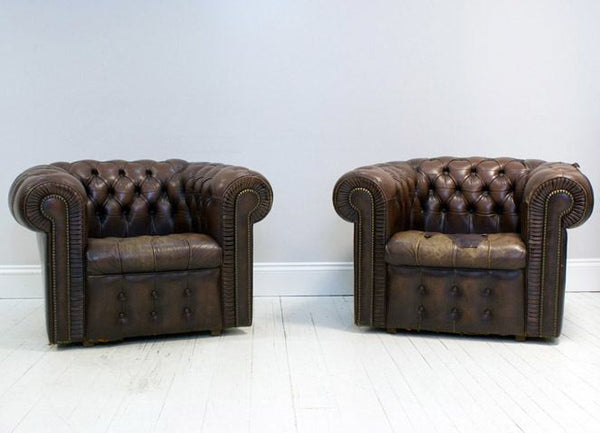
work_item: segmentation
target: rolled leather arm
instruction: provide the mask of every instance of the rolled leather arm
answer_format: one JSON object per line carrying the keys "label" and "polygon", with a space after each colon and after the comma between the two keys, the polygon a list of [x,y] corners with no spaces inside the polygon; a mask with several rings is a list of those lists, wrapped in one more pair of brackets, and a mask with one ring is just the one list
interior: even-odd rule
{"label": "rolled leather arm", "polygon": [[196,163],[189,165],[184,172],[186,197],[198,230],[211,235],[221,246],[223,251],[222,281],[223,327],[250,326],[252,319],[252,282],[253,224],[263,219],[271,209],[273,198],[271,186],[264,176],[247,168],[220,164]]}
{"label": "rolled leather arm", "polygon": [[66,343],[82,341],[84,330],[84,254],[87,237],[85,218],[87,197],[85,190],[81,182],[64,170],[54,166],[46,165],[31,168],[22,173],[13,183],[9,192],[9,206],[14,217],[19,223],[32,230],[45,233],[46,239],[45,246],[46,288],[47,328],[50,343]]}
{"label": "rolled leather arm", "polygon": [[525,186],[521,211],[521,233],[528,250],[527,281],[527,335],[539,337],[555,337],[560,334],[565,286],[566,250],[566,228],[579,226],[589,218],[593,208],[593,192],[589,180],[580,172],[577,164],[559,163],[544,163],[532,170]]}
{"label": "rolled leather arm", "polygon": [[355,296],[355,324],[385,328],[385,296],[386,272],[384,259],[385,245],[389,238],[394,232],[408,229],[410,224],[411,210],[416,184],[416,171],[405,162],[392,162],[358,168],[345,174],[338,180],[333,193],[333,201],[336,212],[344,219],[355,224],[354,250]]}

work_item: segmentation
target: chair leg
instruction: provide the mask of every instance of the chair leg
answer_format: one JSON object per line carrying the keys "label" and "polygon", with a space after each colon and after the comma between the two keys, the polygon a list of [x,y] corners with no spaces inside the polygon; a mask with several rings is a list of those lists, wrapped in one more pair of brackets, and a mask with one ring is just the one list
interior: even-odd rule
{"label": "chair leg", "polygon": [[514,337],[517,342],[522,342],[526,341],[526,336],[522,335],[518,335]]}
{"label": "chair leg", "polygon": [[222,330],[220,329],[214,329],[216,330],[211,330],[210,332],[211,336],[220,336],[222,334]]}
{"label": "chair leg", "polygon": [[397,328],[387,328],[386,331],[387,333],[392,334],[396,334],[397,332]]}
{"label": "chair leg", "polygon": [[95,343],[91,341],[85,340],[84,339],[82,343],[84,347],[91,347],[95,346]]}

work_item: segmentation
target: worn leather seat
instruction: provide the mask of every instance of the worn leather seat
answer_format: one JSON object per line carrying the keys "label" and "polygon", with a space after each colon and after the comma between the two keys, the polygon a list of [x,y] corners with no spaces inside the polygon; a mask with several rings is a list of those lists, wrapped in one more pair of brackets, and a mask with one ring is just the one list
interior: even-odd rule
{"label": "worn leather seat", "polygon": [[250,325],[252,320],[252,260],[253,224],[266,216],[272,204],[272,188],[263,176],[246,168],[212,163],[192,163],[174,159],[166,161],[100,161],[86,160],[69,163],[63,162],[31,168],[22,173],[13,183],[9,196],[11,211],[18,222],[40,234],[46,283],[46,313],[48,337],[51,343],[92,343],[119,340],[129,337],[210,330],[215,334],[226,328]]}
{"label": "worn leather seat", "polygon": [[526,267],[526,248],[524,243],[516,233],[468,234],[456,234],[430,233],[421,231],[412,230],[395,233],[386,244],[385,262],[392,265],[419,266],[453,268],[508,269],[521,269]]}
{"label": "worn leather seat", "polygon": [[352,170],[340,178],[335,187],[333,197],[335,209],[342,218],[354,223],[355,319],[356,324],[385,328],[480,334],[513,335],[519,337],[557,337],[561,331],[565,289],[566,229],[583,224],[593,211],[593,195],[591,185],[577,165],[510,158],[469,158],[439,157],[377,164]]}
{"label": "worn leather seat", "polygon": [[220,267],[222,260],[222,249],[210,236],[198,233],[185,233],[159,236],[140,236],[129,238],[108,237],[104,238],[89,238],[86,256],[87,274],[94,275],[190,270]]}

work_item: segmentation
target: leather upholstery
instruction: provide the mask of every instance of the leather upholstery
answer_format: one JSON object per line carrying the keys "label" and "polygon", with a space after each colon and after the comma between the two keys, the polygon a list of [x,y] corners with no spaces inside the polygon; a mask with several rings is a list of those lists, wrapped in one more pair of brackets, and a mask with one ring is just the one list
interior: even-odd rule
{"label": "leather upholstery", "polygon": [[526,247],[517,233],[467,234],[454,234],[434,233],[411,230],[395,233],[387,243],[385,259],[388,264],[397,265],[454,268],[505,269],[523,269],[526,265]]}
{"label": "leather upholstery", "polygon": [[188,233],[157,236],[140,236],[128,238],[89,238],[86,257],[87,275],[121,274],[130,273],[172,271],[187,270],[220,267],[222,260],[222,251],[220,247],[210,236],[196,233]]}
{"label": "leather upholstery", "polygon": [[390,266],[388,270],[389,278],[389,294],[387,309],[387,327],[392,328],[473,334],[523,335],[524,327],[524,270],[491,270],[425,267]]}
{"label": "leather upholstery", "polygon": [[88,275],[86,283],[87,315],[86,341],[91,342],[112,341],[142,335],[153,335],[222,329],[222,320],[220,291],[220,268],[214,268],[190,271],[95,275]]}
{"label": "leather upholstery", "polygon": [[[504,261],[510,262],[510,270],[523,268],[521,255],[525,254],[524,279],[508,278],[515,289],[512,293],[522,293],[524,309],[520,310],[517,302],[512,304],[514,320],[520,314],[523,318],[523,326],[513,335],[543,337],[559,336],[563,309],[566,253],[566,228],[582,224],[590,216],[593,205],[591,184],[575,165],[509,158],[466,158],[440,157],[370,165],[353,170],[340,177],[335,187],[333,197],[335,209],[342,218],[355,224],[354,254],[355,268],[355,322],[360,325],[383,327],[400,327],[401,321],[390,319],[392,290],[397,294],[404,280],[391,276],[391,268],[405,268],[416,276],[432,268],[448,281],[436,280],[435,290],[441,291],[456,278],[454,270],[472,270],[468,282],[480,273],[503,272]],[[464,253],[463,248],[455,245],[471,242],[465,234],[499,234],[504,242],[507,233],[514,242],[510,247],[490,248],[489,252],[499,255],[488,263],[477,253],[468,267],[462,257],[459,263],[441,259],[439,248]],[[453,235],[449,237],[431,236],[437,240],[424,265],[420,256],[418,266],[409,238],[397,233],[412,231]],[[507,334],[506,326],[482,324],[481,333]],[[454,328],[457,332],[473,333],[474,329],[470,326]],[[420,329],[439,330],[438,325],[427,327],[427,321]],[[521,238],[523,245],[517,246],[517,236]],[[438,238],[445,246],[437,243]],[[507,275],[515,275],[507,270]]]}
{"label": "leather upholstery", "polygon": [[[250,325],[252,313],[252,225],[266,216],[272,206],[272,190],[267,180],[260,174],[242,167],[210,163],[190,163],[180,160],[157,161],[143,160],[131,162],[119,160],[105,162],[85,160],[71,163],[63,162],[34,167],[24,172],[14,181],[9,194],[9,203],[12,214],[19,223],[42,234],[42,249],[45,264],[48,336],[51,343],[92,342],[90,329],[98,324],[90,323],[90,312],[97,307],[90,299],[100,300],[102,295],[95,291],[95,297],[90,298],[87,285],[90,277],[108,278],[110,274],[94,275],[101,270],[93,268],[86,281],[87,259],[100,258],[100,248],[108,248],[109,238],[133,238],[141,236],[162,236],[178,234],[187,238],[191,233],[202,233],[207,242],[197,246],[204,255],[190,266],[196,269],[214,267],[215,272],[184,271],[195,278],[208,274],[218,282],[219,326],[211,319],[212,327],[193,330],[217,329]],[[161,271],[153,281],[160,285],[162,272],[179,272],[183,258],[163,257],[157,263]],[[134,328],[122,333],[112,333],[110,339],[159,332],[156,328]],[[134,272],[129,274],[132,269],[149,269],[144,258],[125,265],[122,275],[142,275]],[[183,254],[180,242],[175,242],[167,248]],[[220,248],[220,263],[216,264],[214,243]],[[115,264],[103,263],[101,269],[114,271]],[[180,329],[166,324],[162,329]],[[190,329],[182,325],[180,332]],[[136,242],[127,246],[140,247]],[[94,339],[105,340],[102,335]]]}

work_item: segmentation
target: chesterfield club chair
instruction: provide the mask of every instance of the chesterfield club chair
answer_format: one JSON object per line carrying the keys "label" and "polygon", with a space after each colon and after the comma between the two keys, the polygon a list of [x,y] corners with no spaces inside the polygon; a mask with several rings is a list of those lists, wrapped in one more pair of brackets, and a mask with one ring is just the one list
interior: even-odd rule
{"label": "chesterfield club chair", "polygon": [[38,166],[25,171],[14,181],[9,194],[9,205],[18,223],[38,232],[45,272],[47,329],[50,342],[61,344],[80,342],[87,344],[118,340],[128,337],[191,332],[206,330],[218,334],[224,328],[251,325],[252,316],[252,225],[267,215],[272,203],[272,190],[266,179],[260,174],[241,167],[207,163],[191,163],[175,159],[162,162],[145,160],[132,162],[120,161],[99,162],[90,160]]}
{"label": "chesterfield club chair", "polygon": [[534,160],[441,157],[380,164],[355,169],[341,177],[335,187],[333,198],[335,209],[342,218],[354,224],[355,324],[383,328],[393,332],[399,329],[474,334],[514,335],[519,341],[529,337],[553,338],[560,335],[565,291],[566,229],[580,225],[590,216],[594,204],[591,186],[576,164],[552,163]]}

